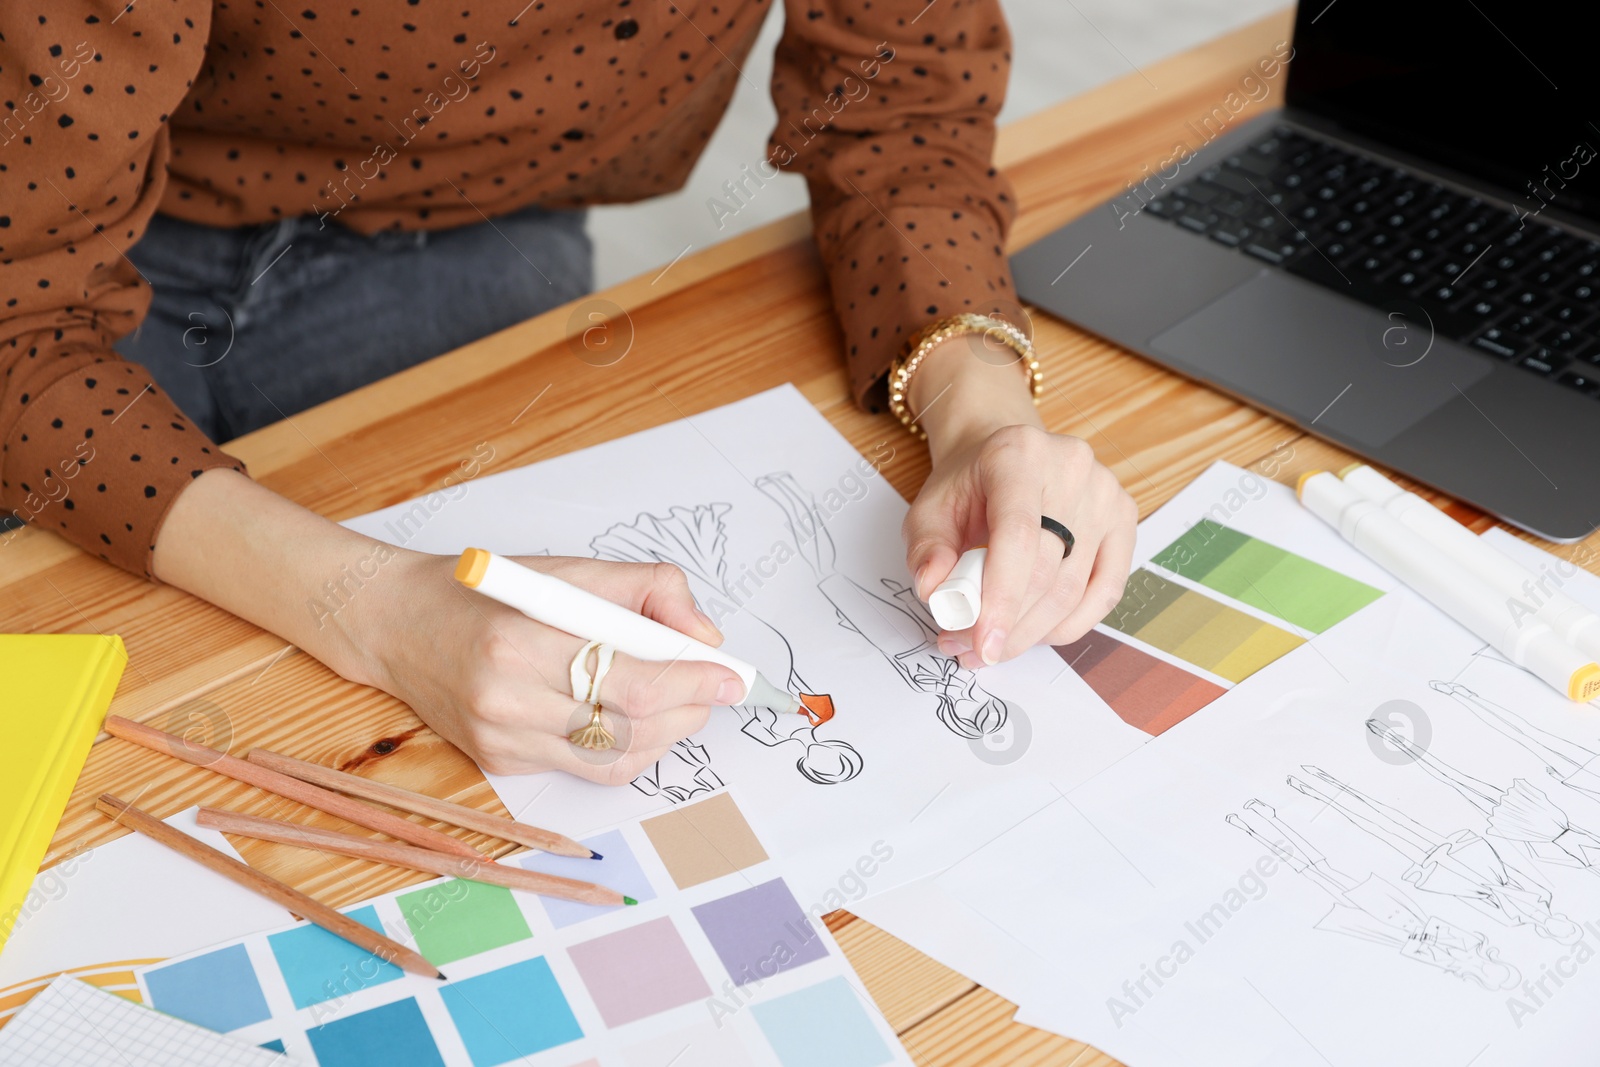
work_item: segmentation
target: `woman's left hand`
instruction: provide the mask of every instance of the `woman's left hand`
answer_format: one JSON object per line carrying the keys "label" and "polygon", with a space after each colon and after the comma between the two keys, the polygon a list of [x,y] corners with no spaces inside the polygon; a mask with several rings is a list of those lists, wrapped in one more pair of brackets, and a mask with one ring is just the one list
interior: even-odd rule
{"label": "woman's left hand", "polygon": [[[939,649],[969,668],[1006,661],[1037,644],[1063,645],[1079,639],[1120,601],[1129,572],[1138,515],[1133,500],[1083,439],[1045,431],[1026,388],[1026,377],[1013,360],[998,359],[981,337],[956,337],[928,354],[912,381],[911,407],[928,433],[934,467],[904,522],[903,532],[917,595],[924,600],[947,577],[963,550],[987,544],[980,617],[971,629],[940,634]],[[1041,527],[1041,516],[1053,518],[1074,533],[1075,546],[1065,559],[1063,539]]]}

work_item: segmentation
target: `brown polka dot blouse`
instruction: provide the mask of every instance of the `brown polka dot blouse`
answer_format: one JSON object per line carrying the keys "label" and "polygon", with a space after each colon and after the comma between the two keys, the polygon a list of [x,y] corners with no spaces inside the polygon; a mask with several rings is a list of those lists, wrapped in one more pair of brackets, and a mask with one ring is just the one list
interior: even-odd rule
{"label": "brown polka dot blouse", "polygon": [[[0,28],[0,510],[57,533],[118,566],[146,575],[161,520],[183,487],[209,467],[243,467],[195,430],[141,368],[119,360],[111,345],[138,326],[150,300],[147,285],[124,257],[156,211],[201,224],[234,227],[313,213],[360,232],[456,227],[536,204],[557,207],[637,200],[681,186],[726,107],[768,6],[767,0],[309,0],[139,0],[124,6],[90,0],[59,0],[8,11]],[[927,321],[968,310],[1022,321],[1002,249],[1013,210],[1010,189],[989,163],[1008,68],[1010,43],[998,0],[788,0],[772,88],[780,116],[756,178],[783,167],[808,179],[816,239],[830,275],[858,399],[881,377],[904,340]],[[743,197],[757,186],[742,172],[729,191]]]}

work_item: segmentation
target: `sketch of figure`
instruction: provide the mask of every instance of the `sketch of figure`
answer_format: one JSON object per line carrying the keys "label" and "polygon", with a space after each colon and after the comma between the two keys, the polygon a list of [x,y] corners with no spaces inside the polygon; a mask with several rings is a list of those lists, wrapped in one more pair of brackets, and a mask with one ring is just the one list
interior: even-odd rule
{"label": "sketch of figure", "polygon": [[[766,707],[737,706],[742,732],[767,747],[793,749],[797,770],[809,781],[823,786],[853,780],[863,769],[863,759],[851,744],[837,738],[819,738],[818,731],[832,716],[832,699],[807,684],[796,667],[794,652],[786,636],[746,607],[741,613],[754,622],[741,633],[740,656],[758,667],[762,674],[781,687],[800,694],[809,714],[778,713]],[[665,517],[641,513],[632,524],[618,523],[591,541],[591,549],[598,558],[627,562],[671,562],[684,571],[697,602],[704,606],[715,603],[740,603],[729,586],[724,518],[732,505],[715,503],[691,507],[673,506]]]}
{"label": "sketch of figure", "polygon": [[[1332,867],[1327,858],[1264,802],[1254,798],[1243,805],[1245,816],[1229,813],[1224,820],[1264,845],[1281,861],[1327,893],[1334,900],[1333,908],[1316,923],[1316,929],[1340,934],[1398,949],[1401,956],[1442,970],[1488,990],[1513,988],[1522,980],[1517,968],[1497,958],[1497,952],[1480,932],[1463,929],[1428,913],[1407,893],[1374,873],[1361,880]],[[1276,830],[1276,838],[1262,824]]]}
{"label": "sketch of figure", "polygon": [[675,804],[685,803],[701,795],[708,794],[723,787],[724,783],[711,767],[705,747],[688,738],[676,742],[666,755],[632,782],[633,787],[648,796],[661,796]]}
{"label": "sketch of figure", "polygon": [[836,547],[814,498],[787,471],[758,477],[754,485],[784,512],[786,524],[799,554],[816,575],[818,588],[836,610],[840,625],[859,634],[886,658],[912,690],[936,697],[938,718],[950,730],[963,738],[979,738],[1004,729],[1011,710],[1006,702],[987,693],[978,683],[977,675],[937,651],[937,628],[927,610],[910,588],[891,579],[881,579],[885,597],[837,571]]}
{"label": "sketch of figure", "polygon": [[1430,687],[1455,699],[1482,721],[1546,763],[1548,773],[1573,789],[1600,801],[1600,775],[1588,767],[1596,758],[1596,753],[1582,746],[1541,729],[1522,717],[1483,698],[1468,687],[1455,683],[1432,681]]}
{"label": "sketch of figure", "polygon": [[1577,942],[1583,931],[1571,919],[1550,910],[1550,889],[1506,861],[1487,839],[1464,828],[1445,838],[1396,809],[1367,797],[1312,765],[1301,768],[1321,784],[1312,784],[1290,774],[1286,782],[1295,790],[1324,801],[1360,829],[1397,851],[1411,863],[1401,878],[1424,891],[1454,897],[1508,925],[1529,925],[1541,936],[1567,944]]}
{"label": "sketch of figure", "polygon": [[1574,825],[1565,810],[1552,801],[1546,793],[1521,778],[1514,779],[1509,789],[1498,789],[1455,768],[1376,719],[1367,720],[1367,730],[1407,755],[1436,779],[1450,786],[1487,816],[1487,834],[1521,844],[1533,860],[1600,872],[1600,836],[1585,828]]}

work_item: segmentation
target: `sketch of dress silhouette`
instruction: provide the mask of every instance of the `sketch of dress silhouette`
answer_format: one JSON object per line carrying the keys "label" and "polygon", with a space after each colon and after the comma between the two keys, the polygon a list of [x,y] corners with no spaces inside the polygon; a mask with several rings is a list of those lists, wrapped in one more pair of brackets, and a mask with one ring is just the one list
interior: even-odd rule
{"label": "sketch of dress silhouette", "polygon": [[1569,787],[1600,801],[1600,775],[1588,766],[1596,759],[1597,753],[1535,726],[1525,718],[1485,699],[1462,684],[1433,681],[1430,687],[1455,699],[1479,719],[1545,762],[1548,773]]}
{"label": "sketch of dress silhouette", "polygon": [[1567,813],[1544,792],[1521,778],[1514,779],[1508,789],[1499,789],[1456,769],[1377,719],[1368,719],[1366,729],[1405,754],[1436,779],[1451,787],[1488,817],[1486,834],[1521,844],[1532,860],[1600,872],[1600,836],[1581,826],[1574,825]]}
{"label": "sketch of dress silhouette", "polygon": [[[794,650],[785,635],[747,607],[739,612],[754,622],[741,633],[740,656],[779,686],[801,694],[812,714],[779,713],[770,708],[738,705],[742,733],[771,748],[793,747],[797,769],[806,780],[821,785],[839,784],[860,775],[864,762],[852,744],[839,739],[818,737],[818,731],[831,717],[832,699],[806,683],[795,664]],[[641,513],[633,523],[617,523],[591,541],[591,549],[598,558],[629,562],[668,562],[676,565],[686,574],[694,597],[702,606],[742,602],[731,587],[727,571],[725,516],[732,506],[723,502],[686,507],[672,506],[665,517]],[[816,708],[827,708],[826,714],[816,714]]]}
{"label": "sketch of dress silhouette", "polygon": [[955,660],[938,652],[936,641],[938,630],[927,610],[908,586],[888,578],[880,580],[887,597],[838,572],[835,545],[813,495],[803,489],[791,474],[781,471],[756,478],[754,485],[782,510],[795,547],[817,578],[817,588],[835,608],[840,625],[856,633],[879,651],[912,690],[935,696],[939,721],[963,738],[980,738],[1004,729],[1011,711],[1007,702],[986,692],[979,684],[975,672],[961,668]]}
{"label": "sketch of dress silhouette", "polygon": [[632,782],[633,787],[648,796],[660,796],[675,804],[680,804],[722,788],[725,784],[710,765],[708,751],[689,737],[679,741],[664,756]]}
{"label": "sketch of dress silhouette", "polygon": [[1313,784],[1290,774],[1286,782],[1297,791],[1324,801],[1356,826],[1401,854],[1411,863],[1400,877],[1423,891],[1452,896],[1507,925],[1530,925],[1539,935],[1568,945],[1581,938],[1581,928],[1566,916],[1551,912],[1551,891],[1530,874],[1508,863],[1487,839],[1465,828],[1445,838],[1398,810],[1367,797],[1319,769],[1310,765],[1301,768],[1321,784]]}
{"label": "sketch of dress silhouette", "polygon": [[[1484,934],[1462,928],[1427,913],[1408,893],[1374,873],[1361,880],[1332,867],[1326,857],[1260,799],[1251,799],[1243,805],[1245,816],[1229,813],[1224,820],[1264,845],[1282,862],[1327,893],[1334,901],[1332,909],[1315,924],[1315,928],[1398,949],[1401,956],[1436,968],[1488,990],[1514,988],[1521,980],[1520,971],[1500,959]],[[1277,831],[1278,837],[1270,836],[1263,823]]]}

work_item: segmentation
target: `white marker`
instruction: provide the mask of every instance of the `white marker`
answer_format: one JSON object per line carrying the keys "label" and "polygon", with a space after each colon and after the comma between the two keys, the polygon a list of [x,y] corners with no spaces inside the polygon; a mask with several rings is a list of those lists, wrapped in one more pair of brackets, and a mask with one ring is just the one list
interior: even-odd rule
{"label": "white marker", "polygon": [[1371,500],[1461,566],[1495,589],[1505,599],[1508,613],[1520,604],[1523,618],[1534,616],[1549,625],[1559,637],[1592,659],[1600,660],[1600,617],[1560,590],[1547,590],[1540,584],[1549,578],[1539,578],[1423,498],[1400,487],[1372,467],[1360,463],[1340,472],[1344,483]]}
{"label": "white marker", "polygon": [[544,624],[589,641],[602,641],[637,659],[656,662],[683,660],[715,662],[734,671],[746,685],[746,695],[734,704],[753,704],[785,713],[807,713],[799,698],[772,685],[750,664],[593,593],[479,548],[464,550],[454,575],[459,582]]}
{"label": "white marker", "polygon": [[1574,701],[1588,701],[1600,694],[1600,666],[1560,639],[1546,622],[1513,619],[1494,589],[1330,472],[1322,471],[1303,475],[1296,492],[1305,507],[1333,527],[1351,544],[1515,664],[1525,669]]}
{"label": "white marker", "polygon": [[986,555],[986,547],[976,547],[963,553],[947,578],[929,596],[927,601],[931,614],[942,629],[948,631],[963,631],[976,623],[981,610],[981,581]]}

